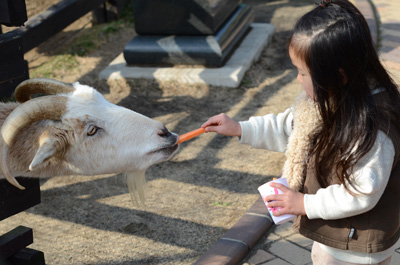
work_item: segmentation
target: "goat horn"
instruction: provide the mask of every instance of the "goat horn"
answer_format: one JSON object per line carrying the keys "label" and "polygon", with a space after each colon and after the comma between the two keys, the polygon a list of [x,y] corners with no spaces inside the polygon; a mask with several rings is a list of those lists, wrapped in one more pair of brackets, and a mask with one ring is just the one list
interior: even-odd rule
{"label": "goat horn", "polygon": [[45,78],[35,78],[33,79],[29,79],[22,82],[16,87],[14,94],[15,98],[17,102],[22,103],[27,101],[31,99],[31,94],[39,94],[54,95],[63,93],[67,93],[75,91],[75,88],[70,84],[65,83],[57,80]]}
{"label": "goat horn", "polygon": [[61,96],[47,96],[45,97],[40,97],[30,100],[14,109],[6,119],[1,128],[1,134],[3,143],[0,147],[0,154],[2,155],[0,161],[0,170],[4,177],[13,185],[20,189],[24,189],[11,174],[8,163],[8,156],[9,150],[19,132],[33,122],[46,119],[53,120],[60,119],[66,111],[67,97]]}

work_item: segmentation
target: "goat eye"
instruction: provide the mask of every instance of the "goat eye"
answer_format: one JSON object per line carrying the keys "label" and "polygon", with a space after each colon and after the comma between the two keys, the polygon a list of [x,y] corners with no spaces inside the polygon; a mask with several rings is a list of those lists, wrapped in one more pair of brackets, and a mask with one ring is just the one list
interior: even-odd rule
{"label": "goat eye", "polygon": [[90,126],[87,133],[88,136],[92,136],[95,135],[98,129],[96,126]]}

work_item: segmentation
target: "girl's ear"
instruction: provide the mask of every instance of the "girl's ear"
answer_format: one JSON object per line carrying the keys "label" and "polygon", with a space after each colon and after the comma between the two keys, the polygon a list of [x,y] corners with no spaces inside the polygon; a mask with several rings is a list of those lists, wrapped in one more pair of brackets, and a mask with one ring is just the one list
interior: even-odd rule
{"label": "girl's ear", "polygon": [[342,77],[342,82],[344,86],[348,81],[347,75],[345,74],[344,70],[340,68],[339,70],[339,74],[340,73]]}

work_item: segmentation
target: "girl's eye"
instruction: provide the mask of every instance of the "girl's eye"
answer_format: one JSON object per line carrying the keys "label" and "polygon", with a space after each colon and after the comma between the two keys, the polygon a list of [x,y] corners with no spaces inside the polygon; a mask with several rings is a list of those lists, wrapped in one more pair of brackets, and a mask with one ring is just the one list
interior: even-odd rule
{"label": "girl's eye", "polygon": [[98,127],[91,125],[88,129],[87,135],[90,136],[91,136],[95,135],[98,130]]}

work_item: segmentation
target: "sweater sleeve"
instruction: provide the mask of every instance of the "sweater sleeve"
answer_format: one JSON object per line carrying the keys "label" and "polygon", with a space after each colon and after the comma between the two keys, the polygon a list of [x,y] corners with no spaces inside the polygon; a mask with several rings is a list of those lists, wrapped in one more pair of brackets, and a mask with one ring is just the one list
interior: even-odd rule
{"label": "sweater sleeve", "polygon": [[284,112],[277,115],[271,114],[263,116],[252,117],[247,121],[239,122],[241,126],[242,131],[242,135],[239,140],[241,144],[247,144],[260,149],[267,149],[271,151],[284,152],[288,143],[288,138],[292,131],[292,123],[293,117],[292,108],[289,108]]}
{"label": "sweater sleeve", "polygon": [[381,197],[386,187],[391,173],[392,165],[394,160],[395,152],[393,144],[389,137],[379,130],[377,138],[372,148],[359,162],[354,169],[354,173],[351,177],[354,184],[357,190],[349,186],[349,190],[357,195],[352,195],[345,189],[343,184],[339,184],[331,185],[326,188],[318,190],[316,194],[305,194],[304,199],[304,204],[307,215],[309,219],[321,218],[327,220],[345,218],[361,214],[370,210],[375,206]]}

